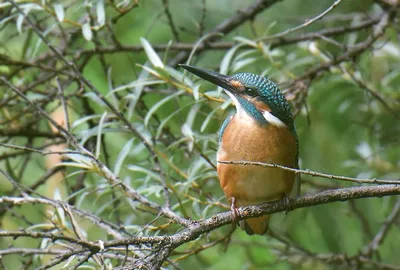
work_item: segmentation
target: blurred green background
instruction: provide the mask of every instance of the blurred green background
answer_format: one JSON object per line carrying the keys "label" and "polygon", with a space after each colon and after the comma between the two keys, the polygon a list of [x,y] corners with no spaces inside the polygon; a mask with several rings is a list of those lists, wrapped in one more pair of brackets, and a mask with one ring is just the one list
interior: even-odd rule
{"label": "blurred green background", "polygon": [[[207,160],[216,165],[217,132],[224,119],[235,111],[226,96],[213,86],[189,74],[182,80],[183,70],[175,65],[165,69],[153,67],[156,59],[141,49],[136,50],[129,46],[148,47],[140,38],[148,41],[166,66],[181,51],[174,48],[181,43],[195,45],[201,36],[256,1],[181,1],[111,1],[99,2],[94,1],[17,1],[30,15],[56,48],[81,70],[84,76],[151,142],[159,157],[172,194],[173,211],[196,221],[225,210],[219,202],[228,204],[219,185],[216,171]],[[373,32],[371,27],[325,39],[297,42],[287,46],[259,47],[254,41],[263,36],[271,35],[299,25],[327,9],[335,1],[321,0],[282,0],[218,39],[226,44],[243,44],[232,55],[229,46],[194,54],[190,61],[193,65],[219,71],[222,60],[230,60],[226,73],[249,72],[266,75],[280,86],[294,106],[295,121],[300,144],[300,167],[314,171],[359,178],[400,179],[399,120],[378,101],[354,81],[348,73],[358,78],[385,100],[393,110],[399,113],[400,49],[396,19],[373,45],[349,61],[328,69],[317,78],[310,81],[307,90],[294,87],[292,83],[309,69],[343,54],[345,50],[366,39]],[[395,219],[375,254],[364,254],[366,247],[379,231],[398,200],[397,196],[334,203],[296,210],[287,214],[274,214],[271,227],[274,236],[248,236],[238,228],[229,241],[224,238],[232,227],[224,226],[177,249],[169,259],[183,269],[398,269],[400,242],[399,218]],[[140,142],[112,114],[96,96],[66,73],[60,73],[58,77],[67,96],[73,135],[90,150],[96,151],[98,133],[102,135],[100,158],[113,171],[121,164],[118,176],[145,196],[159,203],[164,202],[159,176],[149,154]],[[172,234],[181,228],[162,217],[153,222],[157,215],[130,199],[97,174],[70,166],[63,166],[64,179],[45,183],[35,190],[43,196],[72,201],[75,206],[123,227],[133,234],[154,235]],[[0,72],[15,85],[22,88],[39,80],[52,71],[38,67],[28,68],[9,63],[18,61],[36,63],[60,69],[64,64],[51,54],[49,49],[8,4],[0,4],[1,19],[0,44]],[[31,110],[21,113],[25,106],[18,99],[3,104],[0,114],[1,142],[38,148],[57,139],[25,135],[11,136],[5,131],[24,130],[51,132],[48,122]],[[373,18],[380,18],[385,11],[377,2],[359,0],[344,0],[321,20],[288,36],[293,37],[334,27],[348,27]],[[53,231],[57,227],[69,230],[72,224],[57,221],[57,210],[39,205],[14,207],[2,205],[1,230],[28,228]],[[0,167],[22,185],[31,186],[49,170],[48,157],[33,153],[8,156],[18,150],[0,147]],[[61,104],[57,96],[57,84],[54,76],[25,92],[33,100],[46,100],[40,105],[51,113]],[[326,189],[353,186],[357,184],[303,175],[302,194],[313,193]],[[22,256],[17,254],[2,257],[7,269],[36,268],[49,260],[45,255]],[[0,238],[1,250],[11,246],[29,248],[52,246],[50,242],[26,238]],[[79,219],[78,223],[88,239],[105,241],[113,239],[94,224]],[[19,196],[10,182],[0,174],[0,196]],[[81,30],[89,17],[92,23],[91,40]],[[174,38],[166,11],[167,5],[180,40]],[[1,85],[0,97],[3,102],[13,94],[10,90]],[[62,5],[64,13],[64,22],[57,22],[56,5]],[[107,26],[98,27],[101,2]],[[157,50],[157,45],[168,45],[173,40],[170,49]],[[107,47],[112,53],[96,53]],[[100,123],[103,112],[108,112],[104,122]],[[97,268],[90,260],[85,267]],[[109,259],[108,264],[118,265],[118,261]],[[175,269],[169,263],[166,268]]]}

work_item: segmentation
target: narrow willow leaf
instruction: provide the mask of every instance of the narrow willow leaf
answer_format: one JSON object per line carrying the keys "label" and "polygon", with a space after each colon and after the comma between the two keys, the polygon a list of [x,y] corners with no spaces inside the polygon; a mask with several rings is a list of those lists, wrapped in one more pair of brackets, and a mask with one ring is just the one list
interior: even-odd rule
{"label": "narrow willow leaf", "polygon": [[37,230],[46,230],[48,231],[53,229],[56,228],[56,225],[52,223],[39,223],[41,224],[36,224],[32,226],[27,227],[26,230],[32,230],[30,231]]}
{"label": "narrow willow leaf", "polygon": [[56,166],[60,166],[71,167],[75,167],[84,169],[88,170],[92,170],[92,166],[87,166],[89,165],[85,164],[74,162],[64,162],[54,165]]}
{"label": "narrow willow leaf", "polygon": [[158,174],[155,173],[149,169],[145,168],[135,165],[130,165],[129,164],[128,169],[132,171],[144,173],[146,175],[158,181],[162,181],[161,180]]}
{"label": "narrow willow leaf", "polygon": [[191,163],[191,165],[188,171],[188,179],[195,178],[193,177],[198,177],[198,174],[199,176],[201,170],[207,166],[204,165],[206,165],[205,161],[201,158],[198,158],[198,159]]}
{"label": "narrow willow leaf", "polygon": [[193,125],[193,124],[200,107],[200,104],[196,104],[193,106],[192,107],[187,115],[186,120],[186,124],[188,124],[192,129]]}
{"label": "narrow willow leaf", "polygon": [[158,185],[151,184],[147,184],[147,185],[142,186],[139,190],[140,193],[145,195],[147,196],[151,196],[153,195],[159,198],[161,198],[161,195],[163,190],[162,186]]}
{"label": "narrow willow leaf", "polygon": [[81,208],[83,203],[84,203],[84,201],[88,195],[92,194],[91,193],[87,191],[86,191],[84,192],[83,192],[82,196],[78,197],[76,204],[76,208],[77,207]]}
{"label": "narrow willow leaf", "polygon": [[196,101],[199,100],[200,92],[199,94],[200,86],[201,85],[197,85],[192,88],[193,94],[193,96]]}
{"label": "narrow willow leaf", "polygon": [[250,57],[252,55],[254,55],[254,57],[259,57],[259,51],[256,49],[249,49],[251,50],[246,50],[242,52],[238,53],[239,54],[235,57],[234,62]]}
{"label": "narrow willow leaf", "polygon": [[211,119],[216,112],[217,111],[220,109],[221,109],[221,107],[229,105],[231,102],[231,100],[226,100],[223,104],[219,106],[209,113],[203,123],[200,129],[201,132],[203,132],[209,123]]}
{"label": "narrow willow leaf", "polygon": [[74,255],[72,255],[72,256],[67,259],[69,260],[64,261],[63,260],[64,264],[60,269],[60,270],[65,269],[68,267],[69,267],[69,266],[73,260],[74,260],[76,256]]}
{"label": "narrow willow leaf", "polygon": [[[88,194],[85,195],[90,188],[91,187],[85,186],[87,187],[84,187],[72,193],[66,198],[65,197],[65,201],[68,201],[76,197],[78,200],[78,198],[80,199],[81,198],[77,196],[80,195],[85,196]],[[78,173],[72,173],[74,174],[70,174],[69,176],[77,174]],[[80,174],[83,172],[81,171],[77,172]],[[79,205],[76,205],[76,207],[79,207]]]}
{"label": "narrow willow leaf", "polygon": [[[113,202],[114,204],[116,200],[119,200],[119,198],[114,198],[116,199],[110,200],[109,201],[104,203],[99,207],[96,209],[95,214],[97,216],[101,215],[108,207],[112,206]],[[102,195],[105,195],[106,193],[104,191],[100,194]]]}
{"label": "narrow willow leaf", "polygon": [[22,24],[24,20],[25,16],[24,14],[19,14],[16,21],[16,27],[19,34],[23,33],[22,32]]}
{"label": "narrow willow leaf", "polygon": [[115,175],[119,175],[120,170],[125,159],[129,153],[132,147],[133,141],[134,143],[134,138],[132,138],[126,143],[121,151],[118,155],[116,159],[114,170]]}
{"label": "narrow willow leaf", "polygon": [[235,65],[233,67],[233,71],[235,72],[240,69],[244,67],[253,63],[259,59],[256,57],[252,57],[254,58],[249,58],[239,61],[235,62]]}
{"label": "narrow willow leaf", "polygon": [[111,91],[107,96],[108,96],[114,93],[131,88],[140,86],[142,87],[150,85],[155,85],[163,83],[165,83],[164,81],[160,80],[154,80],[147,79],[143,80],[137,80],[125,85],[120,86]]}
{"label": "narrow willow leaf", "polygon": [[[36,43],[35,46],[35,48],[31,54],[31,57],[34,58],[38,52],[41,44],[42,44],[43,40],[39,38]],[[44,36],[47,36],[54,28],[58,26],[58,23],[53,23],[53,24],[48,26],[47,28],[43,33]]]}
{"label": "narrow willow leaf", "polygon": [[64,8],[62,4],[58,3],[56,4],[54,4],[54,10],[57,18],[59,22],[62,22],[64,19]]}
{"label": "narrow willow leaf", "polygon": [[100,26],[103,26],[105,23],[105,11],[104,0],[98,0],[97,2],[96,9],[97,21]]}
{"label": "narrow willow leaf", "polygon": [[159,57],[152,47],[150,43],[145,39],[144,38],[140,38],[141,43],[143,47],[148,58],[154,67],[158,67],[164,69],[164,65]]}
{"label": "narrow willow leaf", "polygon": [[25,18],[27,16],[31,10],[43,10],[43,8],[39,5],[35,3],[31,4],[23,4],[25,5],[21,6],[22,10],[22,13],[19,13],[18,18],[17,16],[16,26],[19,33],[23,32],[22,31],[22,25]]}
{"label": "narrow willow leaf", "polygon": [[106,108],[107,106],[105,104],[97,94],[93,92],[88,92],[83,95],[85,97],[87,97],[100,106]]}
{"label": "narrow willow leaf", "polygon": [[[44,238],[41,242],[40,244],[40,248],[43,249],[44,249],[51,245],[50,239],[48,239]],[[33,229],[30,227],[29,227],[25,230],[35,230]],[[54,224],[52,224],[53,228],[55,227]],[[46,230],[51,230],[51,228],[50,228]]]}
{"label": "narrow willow leaf", "polygon": [[235,40],[243,44],[247,45],[251,46],[249,47],[257,48],[257,43],[254,41],[243,37],[237,36],[239,37],[234,37],[234,41]]}
{"label": "narrow willow leaf", "polygon": [[82,27],[82,32],[85,39],[89,41],[92,39],[92,31],[89,23],[85,23]]}
{"label": "narrow willow leaf", "polygon": [[[56,213],[59,219],[59,220],[64,227],[65,225],[65,216],[64,209],[61,207],[56,207]],[[59,189],[60,188],[56,188],[54,192],[54,196],[53,197],[55,201],[63,201],[62,198],[61,193]]]}
{"label": "narrow willow leaf", "polygon": [[269,51],[270,56],[275,57],[280,57],[285,56],[285,52],[283,50],[279,49],[274,49]]}
{"label": "narrow willow leaf", "polygon": [[194,83],[186,76],[185,77],[183,72],[181,72],[177,71],[177,70],[167,66],[166,65],[165,70],[167,73],[178,81],[180,81],[184,83],[190,87],[193,87]]}
{"label": "narrow willow leaf", "polygon": [[[89,157],[81,154],[68,153],[63,155],[67,156],[66,157],[83,166],[82,168],[85,168],[85,166],[88,168],[92,168],[93,164],[93,160]],[[64,162],[61,164],[65,164],[69,162]]]}
{"label": "narrow willow leaf", "polygon": [[[97,136],[98,130],[98,126],[96,126],[90,129],[85,129],[79,132],[80,144],[85,144],[88,139],[94,136]],[[103,134],[110,132],[121,132],[121,129],[105,128],[110,126],[113,124],[110,122],[108,122],[103,124]]]}
{"label": "narrow willow leaf", "polygon": [[97,139],[96,148],[95,157],[98,159],[100,155],[101,147],[101,140],[103,129],[103,125],[105,118],[106,120],[107,112],[104,112],[100,120],[98,128]]}
{"label": "narrow willow leaf", "polygon": [[166,97],[155,104],[153,105],[146,115],[144,121],[145,126],[147,126],[150,119],[155,112],[164,104],[170,100],[180,95],[185,92],[182,90],[181,90],[177,92],[176,93]]}
{"label": "narrow willow leaf", "polygon": [[240,48],[242,45],[239,44],[231,48],[225,55],[221,62],[220,67],[219,73],[222,74],[227,74],[228,72],[229,67],[231,64],[232,59],[234,55],[238,48]]}
{"label": "narrow willow leaf", "polygon": [[400,77],[400,73],[398,69],[397,69],[390,72],[386,75],[383,78],[380,82],[382,86],[388,87],[389,86],[393,83],[394,85],[394,81]]}
{"label": "narrow willow leaf", "polygon": [[162,78],[162,75],[157,71],[153,69],[148,67],[149,66],[143,66],[139,64],[136,64],[141,67],[148,72],[153,75],[159,78]]}
{"label": "narrow willow leaf", "polygon": [[[190,63],[192,58],[197,50],[198,47],[204,43],[202,42],[214,36],[219,36],[221,37],[225,34],[221,33],[217,32],[218,33],[212,32],[214,33],[209,33],[205,35],[198,40],[190,53],[188,58],[186,64],[188,64]],[[186,71],[185,72],[186,74]]]}
{"label": "narrow willow leaf", "polygon": [[102,116],[98,115],[90,115],[76,120],[72,123],[71,128],[71,130],[75,129],[75,128],[84,123],[90,120],[97,119],[95,118],[99,118]]}
{"label": "narrow willow leaf", "polygon": [[164,51],[163,63],[166,63],[168,60],[168,55],[170,48],[173,43],[173,40],[169,40],[167,44],[165,52]]}
{"label": "narrow willow leaf", "polygon": [[[11,15],[3,18],[1,19],[0,20],[0,26],[3,26],[4,23],[4,26],[7,22],[13,20],[16,16],[17,18],[18,14],[13,14],[15,15]],[[0,5],[0,10],[1,8],[1,3]]]}
{"label": "narrow willow leaf", "polygon": [[262,36],[263,37],[267,36],[275,25],[276,25],[277,21],[272,21],[274,22],[270,23],[264,32]]}
{"label": "narrow willow leaf", "polygon": [[107,81],[109,93],[106,97],[109,95],[111,96],[113,104],[114,107],[118,108],[119,103],[118,100],[114,94],[113,88],[114,89],[113,85],[112,76],[112,67],[109,67],[107,71]]}
{"label": "narrow willow leaf", "polygon": [[157,129],[156,135],[156,139],[160,139],[159,138],[164,127],[171,118],[172,118],[179,113],[184,109],[188,107],[193,105],[196,102],[193,102],[186,104],[183,106],[182,106],[177,110],[161,121],[161,122]]}
{"label": "narrow willow leaf", "polygon": [[[140,85],[135,85],[133,91],[134,99],[133,97],[129,105],[128,112],[128,119],[131,120],[133,116],[136,106],[137,102],[140,98],[141,95],[144,88],[144,85],[138,84]],[[149,75],[149,73],[146,69],[142,69],[142,70],[138,77],[138,81],[146,81]]]}
{"label": "narrow willow leaf", "polygon": [[185,138],[180,138],[180,139],[175,141],[168,146],[166,150],[169,150],[175,148],[175,147],[181,145],[179,144],[185,143],[187,139]]}
{"label": "narrow willow leaf", "polygon": [[305,56],[307,57],[297,58],[293,59],[296,61],[291,61],[284,67],[288,70],[293,70],[299,67],[304,66],[310,65],[315,62],[315,58],[311,56]]}
{"label": "narrow willow leaf", "polygon": [[195,140],[193,131],[191,127],[186,123],[181,127],[182,134],[186,137],[186,141],[188,142],[188,149],[190,153],[193,149],[194,143]]}

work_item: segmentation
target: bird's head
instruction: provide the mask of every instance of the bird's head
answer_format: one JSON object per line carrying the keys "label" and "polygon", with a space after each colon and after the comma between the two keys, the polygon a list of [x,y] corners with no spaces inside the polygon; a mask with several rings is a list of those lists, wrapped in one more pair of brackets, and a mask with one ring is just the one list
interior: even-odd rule
{"label": "bird's head", "polygon": [[233,101],[239,115],[243,114],[250,115],[259,124],[270,124],[282,127],[285,126],[291,129],[294,127],[293,121],[293,117],[290,106],[285,98],[274,82],[261,76],[250,73],[240,73],[230,76],[223,75],[209,70],[181,64],[180,66],[192,73],[210,82],[223,88]]}

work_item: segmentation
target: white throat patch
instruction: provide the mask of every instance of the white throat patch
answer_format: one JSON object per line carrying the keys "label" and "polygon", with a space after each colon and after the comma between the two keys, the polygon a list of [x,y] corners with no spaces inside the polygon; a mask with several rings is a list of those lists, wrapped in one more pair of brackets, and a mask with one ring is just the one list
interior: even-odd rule
{"label": "white throat patch", "polygon": [[262,114],[267,121],[268,122],[273,125],[279,127],[286,127],[286,124],[280,120],[280,119],[269,112],[267,111],[263,111]]}
{"label": "white throat patch", "polygon": [[[252,119],[246,112],[241,105],[237,99],[233,94],[228,91],[224,90],[227,95],[231,98],[236,108],[238,116],[241,118],[250,118]],[[271,114],[270,112],[266,111],[261,111],[262,115],[263,115],[267,122],[275,126],[280,127],[286,127],[286,124],[283,122],[277,117]]]}

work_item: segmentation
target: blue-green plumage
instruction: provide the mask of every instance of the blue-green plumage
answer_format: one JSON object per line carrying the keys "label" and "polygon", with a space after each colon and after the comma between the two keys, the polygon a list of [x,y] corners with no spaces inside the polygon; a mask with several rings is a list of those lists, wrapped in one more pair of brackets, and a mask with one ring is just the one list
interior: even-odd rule
{"label": "blue-green plumage", "polygon": [[227,117],[221,126],[218,134],[218,144],[222,143],[221,142],[222,136],[225,130],[225,129],[229,123],[230,122],[230,118],[232,117],[228,116],[230,117]]}
{"label": "blue-green plumage", "polygon": [[[292,111],[289,104],[281,92],[278,88],[275,83],[264,77],[250,73],[239,73],[232,76],[232,78],[242,83],[244,87],[254,89],[255,93],[257,99],[267,104],[270,108],[273,115],[277,117],[283,122],[290,128],[294,128]],[[254,105],[250,102],[242,103],[245,110],[257,120],[260,124],[264,124],[265,117],[260,122],[260,118],[258,114],[254,114],[255,110]]]}

